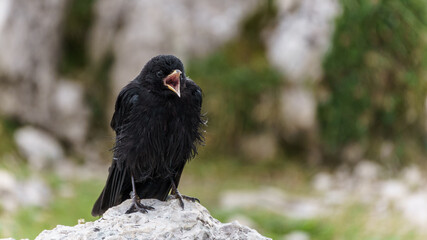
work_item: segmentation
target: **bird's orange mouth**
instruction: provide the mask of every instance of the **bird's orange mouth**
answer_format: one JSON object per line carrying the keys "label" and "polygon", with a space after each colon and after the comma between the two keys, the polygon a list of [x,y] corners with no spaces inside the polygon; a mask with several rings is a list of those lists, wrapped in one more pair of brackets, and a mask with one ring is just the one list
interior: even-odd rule
{"label": "bird's orange mouth", "polygon": [[163,81],[164,85],[174,92],[180,97],[180,76],[182,72],[179,70],[174,70],[174,71],[163,79]]}

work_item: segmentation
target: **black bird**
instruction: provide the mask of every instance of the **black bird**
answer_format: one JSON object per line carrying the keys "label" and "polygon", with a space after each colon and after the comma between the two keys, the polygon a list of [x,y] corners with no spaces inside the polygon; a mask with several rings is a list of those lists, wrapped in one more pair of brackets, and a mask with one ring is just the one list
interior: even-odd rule
{"label": "black bird", "polygon": [[177,189],[183,169],[186,163],[197,154],[197,145],[203,142],[202,127],[205,122],[201,114],[202,96],[202,91],[194,82],[185,76],[183,64],[177,57],[170,55],[160,55],[151,59],[143,68],[140,74],[126,86],[122,89],[116,101],[115,111],[110,125],[116,134],[115,145],[113,149],[113,159],[105,187],[94,205],[92,211],[93,216],[100,216],[109,208],[118,204],[132,197],[133,203],[127,213],[138,211],[145,212],[154,208],[140,204],[139,199],[154,198],[165,201],[169,193],[174,197],[179,199],[181,207],[184,207],[183,199],[194,201],[199,199],[181,195]]}

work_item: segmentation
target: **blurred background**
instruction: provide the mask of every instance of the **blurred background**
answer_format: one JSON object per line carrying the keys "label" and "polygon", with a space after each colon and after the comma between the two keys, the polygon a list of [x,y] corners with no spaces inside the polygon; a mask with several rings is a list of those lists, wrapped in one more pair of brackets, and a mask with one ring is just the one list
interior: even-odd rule
{"label": "blurred background", "polygon": [[185,168],[180,189],[182,193],[198,197],[214,217],[222,221],[239,221],[274,239],[298,240],[321,239],[426,239],[427,215],[426,157],[427,145],[427,6],[426,0],[220,0],[216,1],[166,0],[150,1],[106,0],[0,0],[0,237],[33,238],[44,229],[50,229],[58,225],[76,225],[79,218],[93,222],[90,211],[105,182],[115,134],[108,128],[116,97],[121,88],[134,78],[150,58],[159,54],[174,54],[184,61],[187,75],[200,85],[204,92],[203,111],[207,114],[206,145],[199,148],[199,155]]}

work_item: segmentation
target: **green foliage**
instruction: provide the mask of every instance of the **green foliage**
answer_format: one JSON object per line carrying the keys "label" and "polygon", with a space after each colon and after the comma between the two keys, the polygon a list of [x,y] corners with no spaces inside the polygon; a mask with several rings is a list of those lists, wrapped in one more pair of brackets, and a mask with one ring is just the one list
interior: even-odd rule
{"label": "green foliage", "polygon": [[329,222],[324,219],[319,219],[297,220],[288,218],[278,213],[274,213],[269,211],[257,209],[242,209],[238,210],[228,211],[218,210],[213,213],[213,216],[222,222],[229,222],[231,217],[238,215],[243,215],[247,217],[255,223],[255,229],[265,236],[275,239],[279,239],[285,235],[290,233],[293,231],[303,231],[310,235],[311,239],[333,239],[334,233],[334,228]]}
{"label": "green foliage", "polygon": [[[201,87],[204,91],[205,97],[204,102],[205,110],[208,114],[209,118],[209,130],[208,134],[209,142],[209,146],[213,149],[232,150],[235,148],[236,138],[245,132],[256,130],[259,127],[253,119],[252,112],[255,105],[259,100],[261,93],[272,91],[280,84],[280,75],[269,66],[266,57],[260,34],[261,30],[274,19],[275,13],[270,1],[262,5],[256,13],[245,21],[244,20],[243,29],[239,37],[218,51],[203,59],[192,60],[188,66],[188,73]],[[215,136],[209,134],[215,132]]]}
{"label": "green foliage", "polygon": [[96,63],[91,62],[89,58],[87,46],[88,42],[88,35],[94,16],[93,8],[96,0],[71,0],[67,6],[65,14],[62,38],[62,54],[59,69],[60,73],[77,79],[83,84],[86,91],[86,98],[91,110],[91,122],[89,135],[92,137],[99,135],[105,135],[106,128],[108,121],[106,116],[111,92],[110,89],[110,78],[109,76],[111,67],[114,61],[113,55],[109,53],[102,59]]}
{"label": "green foliage", "polygon": [[189,72],[192,78],[204,89],[205,97],[204,105],[209,117],[209,127],[210,131],[214,132],[219,136],[210,136],[215,138],[209,143],[216,147],[233,147],[237,136],[245,132],[256,129],[256,122],[253,120],[252,111],[255,105],[258,101],[261,93],[275,87],[280,79],[278,74],[271,70],[266,63],[265,59],[249,59],[248,62],[233,62],[230,58],[233,52],[225,51],[221,51],[201,61],[194,62],[190,64]]}
{"label": "green foliage", "polygon": [[95,135],[104,135],[107,127],[106,123],[109,123],[108,110],[110,106],[111,92],[110,70],[114,62],[114,58],[112,54],[108,53],[98,64],[93,64],[97,66],[91,66],[88,70],[88,76],[86,76],[86,81],[85,81],[87,92],[86,98],[92,111],[91,126],[90,125],[91,130],[90,134]]}
{"label": "green foliage", "polygon": [[[20,209],[16,213],[11,216],[0,219],[0,226],[4,226],[4,228],[0,228],[0,237],[8,237],[12,236],[17,239],[24,238],[34,239],[43,229],[51,229],[58,225],[65,225],[72,226],[76,225],[78,219],[83,219],[86,221],[93,221],[97,219],[90,215],[90,209],[99,192],[92,191],[95,189],[102,189],[102,181],[73,181],[70,183],[63,183],[57,177],[53,184],[54,201],[50,203],[48,208],[32,207],[24,207]],[[71,193],[71,197],[62,197],[60,192],[65,191],[60,188],[66,188],[74,192],[74,194]]]}
{"label": "green foliage", "polygon": [[[422,150],[422,141],[426,136],[424,131],[425,117],[424,103],[426,96],[427,84],[425,71],[427,56],[426,48],[427,4],[424,0],[411,0],[407,1],[393,0],[342,0],[343,14],[336,23],[336,31],[333,38],[333,48],[325,60],[324,67],[325,74],[322,83],[329,92],[329,98],[319,106],[319,119],[325,151],[330,156],[336,155],[347,144],[357,142],[361,144],[369,156],[377,158],[380,146],[383,141],[388,141],[394,144],[395,153],[399,161],[404,160],[406,147],[401,145],[408,139],[417,142],[416,146]],[[405,151],[398,151],[399,147]]]}
{"label": "green foliage", "polygon": [[61,73],[67,74],[71,74],[77,70],[84,68],[88,61],[86,45],[87,34],[92,22],[93,16],[92,8],[94,4],[95,0],[71,0],[67,6],[64,19],[62,41],[62,48],[63,52],[59,68]]}
{"label": "green foliage", "polygon": [[403,239],[408,240],[423,239],[426,237],[411,228],[403,229],[400,227],[404,222],[401,217],[392,215],[388,218],[384,219],[372,220],[372,213],[369,207],[365,205],[354,203],[350,203],[339,211],[329,216],[311,219],[297,219],[285,217],[280,213],[280,209],[276,212],[272,212],[255,208],[234,210],[230,211],[218,210],[212,212],[213,216],[222,222],[227,222],[236,215],[242,215],[253,221],[255,225],[254,228],[263,235],[275,239],[281,239],[285,235],[295,231],[301,231],[306,233],[314,240],[324,240],[337,239],[356,240],[365,239],[380,240]]}
{"label": "green foliage", "polygon": [[13,141],[13,133],[17,128],[20,125],[14,121],[10,120],[6,118],[0,117],[0,138],[2,139],[0,142],[0,156],[7,153],[16,152],[16,147]]}

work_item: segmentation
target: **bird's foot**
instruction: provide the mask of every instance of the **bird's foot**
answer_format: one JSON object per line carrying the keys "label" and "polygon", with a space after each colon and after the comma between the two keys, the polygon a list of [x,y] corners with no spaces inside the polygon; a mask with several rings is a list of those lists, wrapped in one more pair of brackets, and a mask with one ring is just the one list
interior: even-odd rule
{"label": "bird's foot", "polygon": [[135,195],[131,194],[133,195],[132,198],[133,202],[131,206],[126,212],[126,214],[128,214],[136,212],[147,213],[149,209],[150,210],[154,210],[154,208],[150,206],[146,206],[146,205],[140,203],[140,198]]}
{"label": "bird's foot", "polygon": [[186,196],[187,195],[182,195],[178,192],[180,191],[176,191],[174,194],[170,195],[171,197],[179,200],[179,203],[183,210],[184,208],[184,201],[183,201],[184,199],[188,201],[194,202],[198,201],[196,202],[200,203],[200,200],[198,198]]}
{"label": "bird's foot", "polygon": [[197,198],[184,195],[182,195],[182,198],[188,201],[195,202],[201,203],[199,202],[201,201]]}
{"label": "bird's foot", "polygon": [[128,214],[136,212],[147,213],[148,211],[146,210],[151,210],[155,209],[153,207],[144,205],[140,203],[135,204],[134,202],[131,207],[126,211],[126,214]]}

